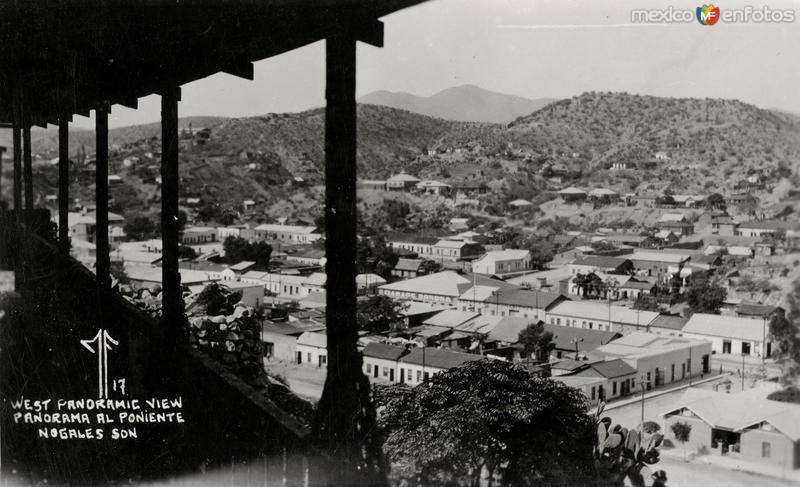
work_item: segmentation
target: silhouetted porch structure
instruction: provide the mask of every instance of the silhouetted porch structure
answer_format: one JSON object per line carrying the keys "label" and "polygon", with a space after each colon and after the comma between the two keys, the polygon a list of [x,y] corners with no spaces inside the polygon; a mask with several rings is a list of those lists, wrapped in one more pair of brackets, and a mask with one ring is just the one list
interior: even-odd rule
{"label": "silhouetted porch structure", "polygon": [[[270,471],[281,473],[291,483],[303,483],[305,458],[311,456],[311,483],[385,484],[380,446],[369,443],[374,413],[356,345],[356,194],[356,40],[381,47],[384,27],[378,18],[424,0],[181,0],[30,0],[23,2],[3,2],[0,8],[0,123],[13,130],[13,211],[3,214],[0,260],[4,269],[14,269],[20,302],[13,310],[16,327],[5,331],[14,345],[27,344],[3,360],[3,367],[36,366],[23,374],[36,380],[4,383],[4,394],[90,395],[91,359],[72,352],[74,344],[103,328],[121,341],[119,351],[126,359],[118,372],[130,378],[130,394],[149,395],[164,393],[185,395],[189,423],[163,438],[161,430],[146,433],[147,439],[126,443],[43,443],[3,430],[3,467],[17,455],[18,470],[38,466],[53,480],[78,482],[122,480],[138,475],[149,478],[261,458],[266,472],[277,455],[282,458]],[[221,71],[253,80],[253,63],[325,38],[326,42],[326,212],[328,378],[312,430],[294,423],[291,417],[253,393],[245,384],[188,346],[178,261],[179,229],[178,105],[181,85]],[[154,321],[120,298],[111,288],[108,229],[108,116],[114,104],[136,108],[138,97],[161,94],[161,217],[163,248],[163,319]],[[96,118],[96,271],[94,276],[68,256],[69,165],[68,126],[74,114],[88,115],[94,109]],[[59,126],[58,235],[50,234],[48,212],[34,209],[31,126]],[[6,402],[3,426],[8,427]]]}

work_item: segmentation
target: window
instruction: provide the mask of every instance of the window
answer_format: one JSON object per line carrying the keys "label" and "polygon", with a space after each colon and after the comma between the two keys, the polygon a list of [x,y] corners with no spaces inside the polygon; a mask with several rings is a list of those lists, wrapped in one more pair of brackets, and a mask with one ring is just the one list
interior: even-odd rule
{"label": "window", "polygon": [[597,388],[593,387],[591,389],[591,400],[595,400],[596,396],[596,389]]}
{"label": "window", "polygon": [[730,354],[731,352],[731,341],[729,340],[723,340],[722,347],[722,353],[725,354]]}
{"label": "window", "polygon": [[675,364],[672,364],[671,367],[671,381],[675,381]]}
{"label": "window", "polygon": [[327,356],[325,355],[321,355],[320,357],[320,361],[321,365],[326,365],[327,363]]}
{"label": "window", "polygon": [[556,324],[559,325],[561,324],[561,319],[559,318],[556,319]]}
{"label": "window", "polygon": [[307,362],[311,363],[310,362],[312,361],[311,356],[312,356],[310,352],[308,352],[307,355]]}
{"label": "window", "polygon": [[383,367],[383,376],[386,377],[388,376],[388,367]]}
{"label": "window", "polygon": [[368,374],[372,372],[372,364],[368,363],[366,365],[366,370]]}
{"label": "window", "polygon": [[769,458],[771,455],[771,444],[768,442],[762,442],[762,458]]}
{"label": "window", "polygon": [[750,355],[751,351],[751,343],[749,342],[745,342],[743,341],[741,345],[741,353],[746,355]]}
{"label": "window", "polygon": [[617,393],[617,383],[615,380],[612,384],[612,395],[616,395]]}
{"label": "window", "polygon": [[422,371],[418,370],[416,372],[416,381],[419,382],[420,382],[422,378],[421,372]]}

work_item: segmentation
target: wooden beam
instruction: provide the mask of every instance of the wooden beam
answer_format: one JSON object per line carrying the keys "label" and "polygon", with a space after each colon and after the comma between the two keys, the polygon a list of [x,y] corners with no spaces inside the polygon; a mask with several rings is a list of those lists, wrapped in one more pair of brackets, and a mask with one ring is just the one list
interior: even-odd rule
{"label": "wooden beam", "polygon": [[[3,156],[7,149],[5,146],[0,146],[0,185],[2,184],[2,180],[3,164]],[[2,194],[2,187],[0,187],[0,197]]]}
{"label": "wooden beam", "polygon": [[384,47],[384,25],[382,21],[376,20],[370,20],[361,23],[356,33],[356,39],[376,47],[380,48]]}
{"label": "wooden beam", "polygon": [[68,253],[70,244],[69,241],[69,225],[68,221],[69,203],[69,122],[68,117],[64,116],[59,122],[59,158],[58,167],[59,171],[58,188],[58,231],[59,245],[63,252]]}
{"label": "wooden beam", "polygon": [[222,72],[241,78],[248,80],[254,80],[254,67],[252,62],[242,62],[228,66],[227,66],[221,70]]}
{"label": "wooden beam", "polygon": [[25,123],[22,128],[23,152],[23,169],[24,191],[24,201],[25,209],[29,210],[33,209],[33,192],[32,169],[31,133],[31,127],[29,124]]}
{"label": "wooden beam", "polygon": [[13,194],[14,208],[18,215],[20,210],[22,209],[22,155],[21,132],[21,128],[19,124],[16,124],[12,130],[13,146]]}
{"label": "wooden beam", "polygon": [[108,226],[108,114],[110,110],[108,103],[102,103],[95,109],[96,135],[96,222],[95,240],[96,250],[96,274],[98,285],[102,288],[110,288],[111,283]]}

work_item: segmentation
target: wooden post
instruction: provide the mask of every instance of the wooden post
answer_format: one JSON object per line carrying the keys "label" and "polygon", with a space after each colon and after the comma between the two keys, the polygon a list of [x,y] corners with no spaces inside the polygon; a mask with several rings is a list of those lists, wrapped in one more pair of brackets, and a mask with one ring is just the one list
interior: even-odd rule
{"label": "wooden post", "polygon": [[13,203],[15,211],[19,212],[22,207],[22,159],[21,136],[21,132],[20,125],[15,121],[12,131],[13,145],[12,149],[13,155]]}
{"label": "wooden post", "polygon": [[22,151],[21,138],[22,116],[22,99],[21,90],[16,89],[13,101],[13,127],[12,131],[13,143],[13,194],[14,208],[18,222],[20,218],[20,211],[22,208]]}
{"label": "wooden post", "polygon": [[95,109],[96,119],[96,228],[95,234],[96,256],[96,273],[97,281],[101,288],[110,288],[111,281],[110,274],[110,265],[108,227],[108,115],[110,111],[110,106],[107,102],[103,102]]}
{"label": "wooden post", "polygon": [[314,436],[320,447],[337,453],[324,472],[329,484],[372,485],[387,484],[382,472],[380,446],[371,444],[369,433],[374,428],[375,412],[369,396],[369,383],[362,371],[362,361],[357,349],[356,292],[356,250],[357,238],[356,187],[356,38],[345,32],[326,40],[326,110],[325,114],[326,238],[327,276],[326,293],[328,372],[314,427]]}
{"label": "wooden post", "polygon": [[68,223],[69,201],[69,131],[69,123],[67,118],[63,117],[59,119],[59,180],[58,185],[59,189],[58,194],[58,227],[59,243],[61,248],[65,253],[69,253],[69,232]]}
{"label": "wooden post", "polygon": [[166,354],[171,355],[180,341],[183,333],[183,301],[181,287],[181,281],[178,262],[179,258],[179,241],[178,204],[179,184],[178,103],[180,99],[180,87],[172,86],[165,89],[161,95],[162,158],[161,163],[161,197],[162,201],[161,222],[163,254],[162,263],[162,303],[164,327],[164,342]]}
{"label": "wooden post", "polygon": [[[0,184],[1,184],[3,168],[3,156],[7,149],[5,146],[0,146]],[[2,189],[0,186],[0,195],[2,195]]]}
{"label": "wooden post", "polygon": [[24,203],[27,210],[33,209],[33,194],[32,171],[31,137],[31,125],[25,120],[22,127],[23,151],[23,169],[24,191]]}

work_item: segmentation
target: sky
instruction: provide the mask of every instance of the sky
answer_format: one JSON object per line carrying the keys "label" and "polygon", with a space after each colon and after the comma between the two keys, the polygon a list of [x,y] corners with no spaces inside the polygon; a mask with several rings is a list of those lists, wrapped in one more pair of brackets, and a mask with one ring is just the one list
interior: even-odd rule
{"label": "sky", "polygon": [[[735,98],[766,108],[779,108],[800,114],[800,0],[772,0],[751,3],[759,8],[792,9],[798,19],[793,23],[722,23],[705,26],[694,20],[688,23],[658,24],[631,23],[631,9],[695,9],[700,3],[675,0],[628,1],[570,0],[433,0],[385,17],[385,48],[358,44],[357,87],[358,96],[377,90],[403,91],[426,96],[453,86],[473,84],[490,90],[532,98],[561,98],[575,96],[587,91],[617,91],[661,96]],[[238,117],[277,112],[295,112],[324,105],[324,43],[319,42],[255,64],[254,82],[221,73],[183,86],[179,116],[210,115]],[[138,111],[114,106],[109,123],[113,127],[158,121],[160,105],[157,95],[140,99]],[[747,7],[747,1],[727,0],[719,8],[731,10]],[[75,116],[76,126],[93,128],[93,120]]]}

